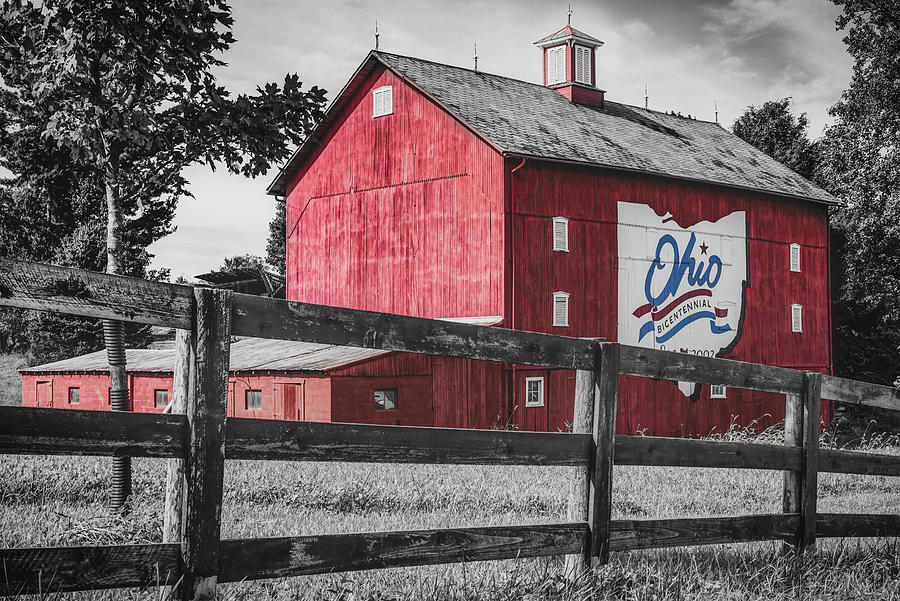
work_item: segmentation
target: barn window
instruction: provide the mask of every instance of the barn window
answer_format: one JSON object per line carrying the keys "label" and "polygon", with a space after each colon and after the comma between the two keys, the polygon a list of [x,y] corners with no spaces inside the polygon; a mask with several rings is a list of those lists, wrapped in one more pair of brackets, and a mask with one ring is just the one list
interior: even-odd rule
{"label": "barn window", "polygon": [[801,272],[801,248],[799,244],[790,244],[790,272]]}
{"label": "barn window", "polygon": [[727,386],[723,385],[714,384],[710,386],[710,398],[715,399],[723,399],[727,398]]}
{"label": "barn window", "polygon": [[169,399],[169,391],[166,389],[158,389],[154,391],[154,406],[158,408],[164,408],[168,405]]}
{"label": "barn window", "polygon": [[245,410],[255,410],[262,409],[262,390],[251,390],[245,390]]}
{"label": "barn window", "polygon": [[553,251],[558,252],[569,252],[568,233],[568,219],[563,217],[553,217],[552,222]]}
{"label": "barn window", "polygon": [[569,294],[565,292],[560,291],[553,293],[553,320],[552,325],[559,327],[567,327],[569,324]]}
{"label": "barn window", "polygon": [[392,101],[392,86],[385,86],[377,88],[373,92],[373,117],[378,117],[392,114],[393,110]]}
{"label": "barn window", "polygon": [[528,407],[544,407],[544,377],[527,377],[525,380],[526,387],[525,406]]}
{"label": "barn window", "polygon": [[397,408],[397,389],[379,389],[374,391],[374,406],[376,410],[392,410]]}
{"label": "barn window", "polygon": [[69,404],[75,405],[76,404],[80,404],[80,388],[76,387],[68,387],[68,400]]}
{"label": "barn window", "polygon": [[546,54],[547,62],[547,83],[550,85],[563,82],[565,79],[565,46],[558,46],[548,50]]}
{"label": "barn window", "polygon": [[792,332],[797,333],[802,333],[802,306],[798,304],[791,304],[791,322]]}
{"label": "barn window", "polygon": [[575,76],[576,82],[591,85],[591,80],[590,66],[591,64],[591,50],[586,47],[576,45],[574,46],[575,56]]}

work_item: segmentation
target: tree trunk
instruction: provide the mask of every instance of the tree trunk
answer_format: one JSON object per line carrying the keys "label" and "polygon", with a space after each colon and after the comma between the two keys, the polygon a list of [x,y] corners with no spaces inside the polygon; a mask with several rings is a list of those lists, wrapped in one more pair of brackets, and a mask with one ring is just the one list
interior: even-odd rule
{"label": "tree trunk", "polygon": [[[110,372],[110,386],[109,399],[112,411],[131,411],[126,371],[126,360],[124,330],[124,322],[106,319],[102,322]],[[120,274],[121,268],[119,260],[121,235],[121,216],[119,210],[118,187],[113,174],[107,173],[105,180],[107,207],[107,273]],[[132,491],[131,457],[115,457],[113,461],[112,486],[110,493],[110,510],[118,512],[127,511]]]}

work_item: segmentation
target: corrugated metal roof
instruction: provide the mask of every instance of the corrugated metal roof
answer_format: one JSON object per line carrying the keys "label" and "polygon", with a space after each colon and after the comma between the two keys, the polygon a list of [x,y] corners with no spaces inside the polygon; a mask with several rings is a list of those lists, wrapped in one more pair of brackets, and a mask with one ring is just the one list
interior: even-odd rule
{"label": "corrugated metal roof", "polygon": [[[504,154],[579,163],[736,187],[831,204],[839,203],[833,196],[715,123],[676,116],[610,101],[600,108],[572,103],[559,93],[541,85],[410,57],[373,51],[357,72],[357,76],[371,71],[373,64],[382,63],[428,94]],[[316,146],[314,141],[306,141],[268,189],[271,194],[282,194]],[[356,87],[349,84],[329,109],[328,114],[312,138],[319,139]]]}
{"label": "corrugated metal roof", "polygon": [[[283,371],[322,372],[390,353],[392,351],[301,342],[251,338],[236,341],[231,346],[230,366],[232,372],[253,371]],[[92,353],[42,365],[21,369],[20,373],[97,372],[108,372],[106,352],[102,350]],[[174,349],[130,349],[125,352],[128,372],[150,372],[171,373],[174,365]],[[501,316],[450,318],[445,320],[476,325],[495,325],[503,321]]]}

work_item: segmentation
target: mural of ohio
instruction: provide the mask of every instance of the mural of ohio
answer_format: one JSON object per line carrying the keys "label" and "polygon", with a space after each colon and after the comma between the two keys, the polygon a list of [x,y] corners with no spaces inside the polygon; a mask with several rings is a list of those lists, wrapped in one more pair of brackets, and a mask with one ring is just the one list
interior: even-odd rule
{"label": "mural of ohio", "polygon": [[[744,315],[745,289],[749,283],[746,216],[744,211],[733,212],[714,222],[704,221],[683,228],[670,213],[660,216],[649,205],[618,202],[618,253],[619,259],[618,294],[618,339],[620,343],[707,356],[724,356],[734,348],[740,338]],[[698,385],[682,381],[678,387],[687,397],[696,398]]]}

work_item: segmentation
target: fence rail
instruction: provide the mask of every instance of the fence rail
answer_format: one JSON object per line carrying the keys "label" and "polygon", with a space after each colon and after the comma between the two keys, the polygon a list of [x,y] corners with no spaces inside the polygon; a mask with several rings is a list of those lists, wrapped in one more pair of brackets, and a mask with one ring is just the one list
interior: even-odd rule
{"label": "fence rail", "polygon": [[[0,258],[0,305],[190,329],[194,360],[186,416],[0,407],[0,453],[16,454],[126,456],[184,459],[185,472],[183,522],[180,543],[0,550],[5,579],[0,595],[180,584],[182,598],[212,599],[217,583],[354,570],[561,554],[580,557],[582,568],[604,560],[613,551],[782,539],[801,551],[814,545],[817,537],[900,536],[900,515],[819,514],[816,509],[816,479],[819,472],[900,476],[900,457],[818,447],[818,407],[822,399],[900,410],[900,390],[821,374],[566,337],[283,301],[213,290],[150,282]],[[469,430],[225,418],[230,337],[234,334],[576,369],[576,434]],[[584,483],[569,512],[577,518],[560,524],[325,535],[259,539],[219,540],[224,461],[256,460],[576,466]],[[786,395],[785,445],[614,435],[617,389],[620,375],[717,384]],[[783,514],[732,517],[628,520],[610,519],[614,464],[778,470],[785,473]]]}

